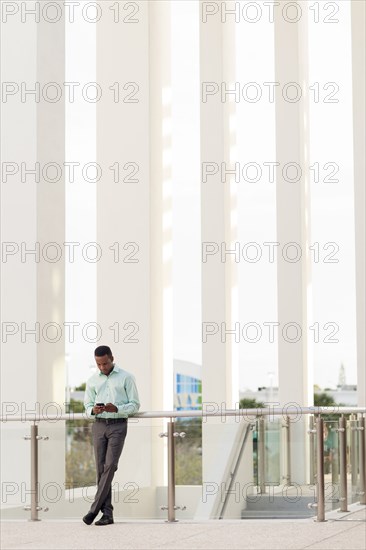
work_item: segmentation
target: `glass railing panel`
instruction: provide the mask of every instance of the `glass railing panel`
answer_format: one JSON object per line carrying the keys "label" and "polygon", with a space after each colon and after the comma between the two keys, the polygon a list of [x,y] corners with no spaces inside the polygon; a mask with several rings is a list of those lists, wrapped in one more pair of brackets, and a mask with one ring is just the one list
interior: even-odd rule
{"label": "glass railing panel", "polygon": [[121,518],[142,519],[154,519],[167,520],[167,513],[168,495],[167,456],[168,440],[166,436],[168,420],[159,418],[146,420],[130,418],[129,422],[130,438],[128,452],[121,463],[121,479],[122,497],[119,508]]}
{"label": "glass railing panel", "polygon": [[[175,494],[176,518],[190,520],[265,518],[301,518],[315,515],[316,488],[317,474],[317,437],[307,429],[316,429],[316,420],[312,426],[311,418],[297,414],[268,417],[244,416],[240,413],[234,416],[175,418]],[[89,509],[96,490],[96,474],[92,441],[92,421],[86,419],[70,421],[59,419],[55,421],[38,421],[38,468],[39,476],[38,495],[39,519],[81,519]],[[116,520],[167,519],[168,493],[168,438],[159,436],[167,433],[168,419],[129,418],[127,438],[113,482],[114,513]],[[30,512],[23,509],[31,504],[31,441],[23,439],[31,433],[31,421],[2,423],[2,518],[7,519],[30,519]],[[324,429],[322,441],[324,454],[325,512],[340,508],[340,486],[339,415],[324,415]],[[346,439],[348,504],[360,500],[360,420],[346,415],[347,423]]]}
{"label": "glass railing panel", "polygon": [[324,453],[324,474],[325,496],[325,511],[340,508],[339,460],[339,453],[338,420],[330,420],[324,419],[324,433],[323,437]]}
{"label": "glass railing panel", "polygon": [[31,443],[29,439],[24,439],[30,437],[30,422],[0,422],[1,434],[1,515],[2,519],[27,519],[31,516],[29,511],[24,510],[25,507],[30,506],[31,498],[31,482],[30,475],[31,453]]}
{"label": "glass railing panel", "polygon": [[259,419],[253,419],[252,435],[251,436],[253,451],[253,481],[256,487],[256,492],[260,492],[259,486],[260,488],[259,457],[258,445],[259,423]]}
{"label": "glass railing panel", "polygon": [[257,519],[266,518],[291,519],[313,517],[316,513],[316,509],[308,506],[315,503],[315,484],[309,484],[308,479],[309,466],[311,462],[309,458],[308,423],[308,418],[300,416],[297,410],[293,413],[276,416],[260,417],[255,420],[255,425],[252,433],[253,453],[253,480],[255,488],[247,502],[242,517]]}
{"label": "glass railing panel", "polygon": [[276,417],[272,419],[265,418],[265,480],[267,484],[274,485],[279,485],[282,483],[281,466],[281,442],[283,438],[286,445],[286,429],[287,431],[286,423],[283,422],[282,418]]}
{"label": "glass railing panel", "polygon": [[95,484],[95,464],[92,437],[92,423],[87,419],[75,420],[66,421],[65,426],[65,489],[71,491],[79,488],[91,486]]}
{"label": "glass railing panel", "polygon": [[241,519],[246,508],[248,501],[257,495],[257,488],[253,478],[253,453],[252,418],[245,418],[238,414],[237,416],[225,417],[209,417],[203,418],[202,427],[202,483],[201,494],[193,518],[198,520],[221,519]]}
{"label": "glass railing panel", "polygon": [[[323,415],[324,425],[323,445],[324,451],[324,475],[325,497],[325,512],[341,508],[341,498],[340,439],[343,434],[339,431],[341,414]],[[359,480],[359,451],[358,432],[359,420],[346,413],[346,469],[347,503],[350,504],[359,501],[360,497]],[[317,469],[317,440],[315,434],[310,433],[309,457],[310,471],[310,482],[314,484],[314,492],[316,491]],[[316,423],[309,417],[309,430],[316,429]]]}
{"label": "glass railing panel", "polygon": [[359,451],[360,453],[359,436],[360,420],[355,415],[351,415],[347,423],[347,439],[348,485],[348,496],[349,502],[354,503],[360,501],[360,489],[359,462]]}
{"label": "glass railing panel", "polygon": [[314,484],[309,483],[309,475],[311,460],[309,452],[309,419],[299,413],[298,408],[295,404],[286,408],[286,414],[281,415],[277,418],[282,423],[280,454],[281,459],[280,466],[280,485],[272,487],[273,499],[269,503],[268,507],[272,511],[271,518],[298,519],[312,517],[317,513],[313,506],[316,499]]}
{"label": "glass railing panel", "polygon": [[309,437],[308,444],[308,473],[309,485],[314,488],[315,493],[315,487],[317,471],[316,446],[316,435],[315,431],[316,425],[316,420],[313,415],[309,415],[308,420],[308,433]]}
{"label": "glass railing panel", "polygon": [[175,419],[175,432],[181,435],[175,438],[175,477],[177,486],[202,486],[202,418],[198,417],[179,418]]}
{"label": "glass railing panel", "polygon": [[203,445],[202,436],[202,417],[190,417],[186,418],[175,418],[174,431],[178,436],[174,438],[175,448],[175,477],[176,483],[175,498],[176,510],[175,514],[177,519],[194,519],[202,499],[202,449]]}
{"label": "glass railing panel", "polygon": [[[91,433],[93,421],[87,420],[68,422],[63,420],[55,423],[41,422],[39,428],[39,436],[47,436],[48,440],[39,440],[39,480],[40,492],[39,505],[41,509],[39,513],[39,519],[81,519],[89,510],[96,491],[96,473]],[[115,520],[131,519],[135,520],[152,519],[166,519],[168,513],[160,508],[167,504],[167,476],[166,472],[167,438],[158,435],[166,432],[166,419],[148,419],[130,418],[128,422],[128,431],[125,443],[112,484],[114,514]],[[28,460],[26,470],[31,468]]]}

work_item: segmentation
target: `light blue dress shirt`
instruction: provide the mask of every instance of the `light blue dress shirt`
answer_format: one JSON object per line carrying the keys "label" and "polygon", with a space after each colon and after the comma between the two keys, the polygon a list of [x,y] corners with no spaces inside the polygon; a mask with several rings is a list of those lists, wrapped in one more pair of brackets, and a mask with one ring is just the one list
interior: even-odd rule
{"label": "light blue dress shirt", "polygon": [[106,412],[96,415],[99,418],[126,418],[138,412],[140,405],[138,393],[134,377],[129,373],[116,365],[114,367],[110,374],[107,376],[99,372],[95,374],[87,381],[84,402],[85,409],[88,416],[92,416],[92,410],[96,403],[112,403],[118,408],[118,412],[114,413]]}

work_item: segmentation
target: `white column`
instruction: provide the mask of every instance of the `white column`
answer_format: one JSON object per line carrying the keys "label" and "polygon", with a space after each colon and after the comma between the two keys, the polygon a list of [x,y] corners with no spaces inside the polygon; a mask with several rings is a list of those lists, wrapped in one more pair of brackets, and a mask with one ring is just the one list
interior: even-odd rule
{"label": "white column", "polygon": [[[231,195],[233,182],[229,176],[224,184],[221,180],[221,167],[223,163],[230,167],[230,150],[234,137],[230,130],[230,114],[233,109],[233,94],[227,94],[222,97],[221,92],[227,85],[227,90],[233,89],[235,60],[233,48],[235,18],[222,23],[219,15],[205,17],[205,3],[200,4],[200,70],[201,92],[201,217],[202,253],[202,395],[203,411],[224,408],[233,408],[238,401],[237,353],[233,353],[233,346],[237,346],[235,334],[227,332],[238,328],[237,317],[233,320],[233,293],[234,271],[232,254],[221,255],[221,247],[224,251],[230,250],[235,239],[235,195]],[[218,417],[203,423],[203,450],[202,454],[203,482],[222,483],[223,463],[226,459],[221,446],[228,434],[225,420]],[[197,511],[198,517],[206,517],[210,512],[207,505],[202,504]],[[205,178],[207,163],[215,169],[218,167],[216,174]]]}
{"label": "white column", "polygon": [[[202,401],[230,407],[234,406],[237,395],[233,395],[233,385],[237,388],[237,380],[233,381],[232,368],[231,349],[236,337],[232,334],[225,334],[225,330],[234,330],[231,311],[232,273],[232,255],[228,254],[221,258],[221,244],[229,250],[233,237],[231,218],[232,199],[230,195],[230,182],[222,183],[220,171],[222,163],[226,162],[226,166],[230,166],[229,94],[225,97],[225,101],[221,100],[221,85],[226,83],[229,90],[231,71],[233,63],[230,59],[230,46],[229,33],[231,28],[228,22],[225,27],[218,16],[205,18],[203,5],[201,5],[200,16],[200,61],[201,99],[201,174],[202,264],[202,363]],[[205,178],[204,172],[215,166],[220,167],[216,174]],[[211,163],[211,168],[207,168],[207,163]]]}
{"label": "white column", "polygon": [[[42,15],[37,14],[37,6],[32,11],[29,6],[23,6],[25,18],[22,22],[20,9],[2,21],[2,77],[14,92],[2,105],[2,163],[13,162],[14,175],[2,180],[2,239],[12,247],[13,253],[2,266],[3,287],[2,314],[3,331],[11,321],[14,332],[12,336],[2,334],[2,401],[14,403],[14,409],[18,414],[35,411],[44,415],[60,413],[64,406],[64,202],[64,180],[62,176],[52,183],[49,179],[64,171],[64,19],[51,23]],[[65,471],[65,446],[64,423],[53,424],[45,422],[40,425],[39,434],[50,436],[50,441],[39,449],[40,488],[51,481],[63,487]],[[19,439],[19,444],[3,446],[7,454],[2,479],[26,483],[25,490],[30,490],[29,479],[30,466],[29,443]],[[52,101],[57,88],[60,94],[58,101]],[[20,429],[23,436],[29,427],[23,424]],[[21,462],[14,463],[13,456],[22,456]],[[54,163],[49,172],[45,166],[49,163]],[[41,492],[40,507],[45,505]],[[9,426],[13,434],[17,427]],[[52,88],[47,85],[52,82],[56,84]],[[15,495],[15,503],[21,499]],[[58,13],[62,13],[61,2]]]}
{"label": "white column", "polygon": [[[65,304],[64,285],[64,268],[65,212],[64,169],[63,176],[56,184],[42,177],[37,187],[37,239],[42,246],[47,245],[42,254],[38,268],[37,285],[37,316],[42,328],[48,323],[54,323],[63,328]],[[53,399],[63,404],[64,394],[64,345],[65,331],[62,329],[62,338],[57,339],[57,332],[51,325],[48,331],[44,330],[37,350],[38,382],[38,393],[40,401],[46,403]],[[37,126],[37,142],[38,146],[37,157],[41,167],[49,163],[55,163],[62,168],[65,160],[65,102],[64,97],[57,103],[42,101],[38,109]],[[39,82],[56,82],[63,88],[65,72],[65,41],[64,18],[54,25],[42,20],[38,25],[38,62],[37,73]],[[50,178],[54,177],[55,172],[50,169]],[[47,244],[56,243],[57,247]],[[61,251],[61,258],[57,259]]]}
{"label": "white column", "polygon": [[[1,48],[1,73],[3,85],[9,83],[18,90],[14,96],[2,96],[1,115],[1,162],[2,168],[1,191],[1,235],[2,239],[1,286],[1,325],[2,329],[1,352],[1,391],[2,413],[20,414],[22,406],[34,410],[37,399],[37,362],[35,337],[28,337],[23,343],[21,339],[22,322],[35,328],[37,308],[36,299],[37,265],[33,257],[29,257],[25,263],[21,261],[21,243],[26,243],[28,248],[34,247],[37,240],[36,225],[36,201],[37,185],[34,177],[29,176],[24,184],[21,180],[21,164],[34,167],[36,162],[37,140],[36,127],[37,103],[33,101],[21,102],[20,82],[36,83],[37,77],[37,24],[23,24],[19,17],[9,17],[1,24],[2,44],[7,46]],[[22,439],[28,429],[23,425],[11,423],[2,425],[1,466],[2,483],[27,483],[30,490],[30,444]],[[20,489],[16,495],[4,498],[6,504],[21,504]],[[14,175],[10,175],[10,170],[15,170]],[[14,456],[23,457],[15,461]],[[21,517],[27,517],[25,511]]]}
{"label": "white column", "polygon": [[[149,1],[149,95],[150,181],[150,300],[151,312],[150,316],[151,398],[151,410],[172,410],[174,381],[173,376],[173,321],[172,298],[172,178],[171,169],[172,147],[171,124],[171,57],[170,53],[171,43],[171,11],[170,2]],[[155,441],[158,435],[156,431],[152,433],[154,450],[152,465],[157,485],[166,484],[166,440]]]}
{"label": "white column", "polygon": [[[152,374],[150,355],[150,328],[153,324],[150,307],[150,219],[149,86],[149,4],[145,2],[136,2],[138,9],[132,18],[136,21],[125,20],[127,13],[121,9],[117,21],[105,11],[104,15],[97,24],[97,67],[96,78],[104,96],[97,104],[97,162],[103,169],[103,177],[97,184],[97,242],[103,254],[97,265],[97,320],[103,335],[96,344],[90,346],[92,354],[96,345],[105,344],[111,347],[117,364],[135,375],[141,402],[141,410],[150,410],[158,407],[153,402],[153,384],[157,383]],[[158,439],[155,431],[150,432],[149,423],[132,420],[128,436],[116,477],[121,489],[127,481],[136,483],[141,487],[151,485],[152,444],[150,438]],[[143,443],[143,452],[136,453]]]}
{"label": "white column", "polygon": [[[42,168],[49,163],[55,163],[62,168],[62,177],[56,182],[50,182],[48,178],[54,177],[54,171],[46,172],[37,186],[37,240],[41,246],[46,245],[38,266],[37,277],[37,319],[41,327],[41,338],[37,350],[37,396],[43,408],[51,414],[56,414],[55,407],[46,405],[55,401],[64,411],[65,391],[65,261],[64,247],[65,237],[65,181],[64,177],[65,145],[65,93],[57,102],[41,99],[37,114],[37,159]],[[51,23],[43,16],[38,25],[37,62],[37,80],[41,83],[57,83],[60,89],[64,91],[65,71],[65,20],[63,15],[57,23]],[[40,435],[49,435],[50,442],[42,444],[39,454],[41,484],[58,483],[64,489],[65,463],[65,422],[43,423],[39,429]],[[45,97],[53,98],[55,93],[50,86],[49,93],[44,92]],[[62,13],[63,2],[59,2],[59,13]],[[56,247],[47,245],[54,242]],[[63,254],[58,258],[59,250]],[[56,507],[50,506],[51,511]]]}
{"label": "white column", "polygon": [[[36,344],[37,337],[29,335],[22,340],[22,329],[36,327],[37,301],[36,289],[37,279],[37,259],[35,254],[26,254],[26,250],[34,249],[37,238],[36,208],[37,186],[35,175],[27,174],[23,183],[21,175],[26,169],[35,168],[37,159],[37,104],[34,96],[28,96],[26,101],[21,101],[21,82],[26,83],[28,89],[35,86],[37,79],[37,24],[21,23],[20,16],[7,17],[1,26],[3,47],[1,53],[3,91],[1,113],[1,159],[2,163],[1,208],[2,257],[1,268],[2,281],[1,290],[2,335],[1,358],[2,377],[1,389],[3,402],[14,402],[15,407],[20,407],[23,402],[33,406],[37,399]],[[8,367],[14,364],[15,357],[22,383],[14,385],[13,370]],[[26,59],[21,53],[25,51],[29,52]],[[5,92],[5,87],[9,92],[8,96]]]}
{"label": "white column", "polygon": [[171,132],[171,87],[170,34],[170,6],[168,2],[152,1],[149,5],[149,20],[150,119],[150,227],[151,267],[151,354],[153,377],[152,384],[152,402],[156,407],[173,408],[172,394],[173,385],[172,326],[172,229],[171,221],[172,205],[171,156],[172,137]]}
{"label": "white column", "polygon": [[366,245],[365,234],[365,151],[366,147],[365,130],[365,99],[366,95],[365,86],[365,2],[353,0],[351,4],[352,37],[353,99],[353,127],[354,149],[354,186],[355,208],[355,238],[356,260],[356,304],[357,326],[357,380],[358,406],[366,406],[366,355],[365,348],[366,316],[365,309],[366,305],[365,284],[365,249]]}
{"label": "white column", "polygon": [[[276,171],[277,191],[277,240],[280,244],[278,249],[284,252],[278,254],[278,269],[277,273],[279,338],[278,348],[279,390],[280,405],[284,407],[291,402],[305,407],[311,404],[313,392],[312,367],[309,363],[308,349],[309,297],[310,270],[308,258],[308,246],[310,235],[308,159],[308,90],[307,27],[306,10],[302,10],[302,15],[299,21],[291,24],[282,17],[283,1],[277,9],[275,20],[275,79],[279,84],[276,88],[276,160],[279,164]],[[301,483],[305,474],[304,453],[305,436],[301,422],[292,423],[292,436],[297,445],[292,445],[292,459],[293,479]],[[297,181],[285,181],[296,177],[296,168],[287,172],[287,176],[283,177],[283,167],[289,163],[295,163],[301,167],[301,178]],[[293,261],[299,252],[301,256],[298,261]],[[286,247],[287,243],[297,243],[293,246]]]}

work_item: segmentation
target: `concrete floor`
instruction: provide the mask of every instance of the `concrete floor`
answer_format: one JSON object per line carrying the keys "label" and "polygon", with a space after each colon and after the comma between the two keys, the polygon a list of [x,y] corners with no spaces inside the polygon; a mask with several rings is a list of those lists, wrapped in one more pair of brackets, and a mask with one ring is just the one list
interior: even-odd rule
{"label": "concrete floor", "polygon": [[313,519],[293,520],[214,520],[205,522],[181,521],[173,524],[157,521],[118,521],[113,525],[102,527],[85,525],[82,521],[46,520],[36,522],[9,520],[1,522],[1,550],[45,549],[56,550],[74,549],[99,550],[130,549],[134,550],[159,549],[209,549],[298,550],[302,549],[313,550],[366,550],[366,506],[350,505],[348,513],[330,512],[327,516],[327,522],[317,523]]}

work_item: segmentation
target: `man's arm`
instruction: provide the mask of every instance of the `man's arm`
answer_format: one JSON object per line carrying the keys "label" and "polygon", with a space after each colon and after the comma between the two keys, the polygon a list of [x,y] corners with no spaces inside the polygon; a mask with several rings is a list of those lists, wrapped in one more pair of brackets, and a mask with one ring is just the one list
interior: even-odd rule
{"label": "man's arm", "polygon": [[92,388],[88,381],[86,384],[86,388],[84,398],[84,405],[87,416],[91,416],[94,414],[93,410],[95,403],[95,399],[96,393],[94,388]]}
{"label": "man's arm", "polygon": [[130,375],[125,379],[125,389],[128,399],[128,403],[122,405],[118,405],[118,414],[126,414],[129,416],[136,414],[140,408],[140,404],[138,392],[134,377]]}

